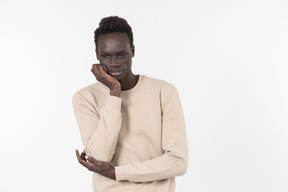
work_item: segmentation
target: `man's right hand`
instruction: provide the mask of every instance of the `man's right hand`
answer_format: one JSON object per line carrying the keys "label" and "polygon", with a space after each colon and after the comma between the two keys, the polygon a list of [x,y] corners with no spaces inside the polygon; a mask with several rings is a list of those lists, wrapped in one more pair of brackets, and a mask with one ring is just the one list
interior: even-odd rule
{"label": "man's right hand", "polygon": [[100,82],[107,86],[110,90],[110,95],[116,96],[119,97],[121,92],[121,86],[120,82],[111,76],[106,72],[106,68],[104,65],[100,64],[93,64],[91,70],[91,71],[99,82]]}

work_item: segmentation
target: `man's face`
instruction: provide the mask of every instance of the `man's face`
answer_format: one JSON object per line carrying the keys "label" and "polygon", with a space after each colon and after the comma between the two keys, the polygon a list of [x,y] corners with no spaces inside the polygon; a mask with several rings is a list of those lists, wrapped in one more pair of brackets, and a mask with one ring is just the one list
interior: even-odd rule
{"label": "man's face", "polygon": [[114,32],[116,33],[110,33],[102,35],[99,36],[98,41],[96,52],[97,56],[97,58],[100,62],[100,64],[102,64],[106,67],[107,73],[118,80],[120,80],[127,77],[132,74],[131,68],[132,62],[132,58],[134,55],[134,48],[131,49],[129,39],[127,34],[125,33],[118,33]]}

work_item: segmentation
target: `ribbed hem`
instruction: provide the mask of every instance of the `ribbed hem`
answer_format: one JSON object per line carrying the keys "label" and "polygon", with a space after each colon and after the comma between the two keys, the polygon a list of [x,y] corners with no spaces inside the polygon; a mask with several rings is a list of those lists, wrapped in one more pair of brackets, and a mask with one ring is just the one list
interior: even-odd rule
{"label": "ribbed hem", "polygon": [[109,95],[111,96],[108,96],[108,98],[106,102],[106,105],[104,106],[105,110],[120,112],[121,112],[121,108],[122,100],[120,97],[113,96]]}
{"label": "ribbed hem", "polygon": [[127,166],[117,166],[119,167],[115,167],[115,171],[116,181],[130,181],[129,171],[129,167]]}

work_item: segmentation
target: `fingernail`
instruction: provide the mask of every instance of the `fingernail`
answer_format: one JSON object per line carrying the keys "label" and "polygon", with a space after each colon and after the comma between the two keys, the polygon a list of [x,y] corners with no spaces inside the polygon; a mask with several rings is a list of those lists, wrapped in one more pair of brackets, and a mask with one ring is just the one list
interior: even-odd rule
{"label": "fingernail", "polygon": [[88,159],[88,156],[86,154],[85,159]]}

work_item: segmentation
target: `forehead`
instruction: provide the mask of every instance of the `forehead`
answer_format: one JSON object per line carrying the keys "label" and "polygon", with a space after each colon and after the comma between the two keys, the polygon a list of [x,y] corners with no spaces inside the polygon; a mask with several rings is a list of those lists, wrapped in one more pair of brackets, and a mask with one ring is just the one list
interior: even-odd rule
{"label": "forehead", "polygon": [[97,47],[100,52],[112,52],[125,50],[130,48],[130,44],[128,36],[126,33],[122,33],[114,32],[116,33],[111,33],[100,35],[98,39],[98,45]]}

